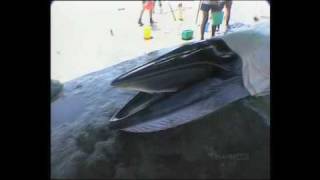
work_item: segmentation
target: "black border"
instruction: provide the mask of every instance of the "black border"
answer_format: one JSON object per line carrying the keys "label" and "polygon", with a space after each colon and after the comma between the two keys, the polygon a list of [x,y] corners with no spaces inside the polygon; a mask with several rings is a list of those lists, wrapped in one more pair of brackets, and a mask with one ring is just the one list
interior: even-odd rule
{"label": "black border", "polygon": [[[10,94],[5,96],[10,104],[5,105],[11,107],[13,111],[8,112],[10,116],[8,116],[2,120],[10,123],[2,126],[6,131],[4,138],[9,138],[10,143],[6,147],[10,155],[7,166],[12,169],[8,174],[10,178],[17,176],[44,179],[50,179],[50,59],[50,9],[51,1],[42,1],[35,2],[27,1],[20,3],[15,2],[12,6],[3,6],[8,8],[6,18],[10,15],[15,14],[9,25],[9,31],[14,34],[8,38],[13,47],[12,55],[21,55],[13,62],[8,66],[17,68],[5,68],[10,75],[10,81],[6,88]],[[296,9],[301,9],[301,3],[296,4],[291,1],[283,1],[271,0],[271,104],[271,178],[282,176],[287,177],[291,175],[296,177],[300,173],[305,178],[308,174],[304,174],[300,168],[303,164],[299,161],[306,156],[298,156],[296,152],[301,144],[301,138],[296,138],[305,132],[296,131],[305,122],[303,116],[293,115],[293,111],[299,112],[301,106],[290,109],[298,103],[292,99],[298,94],[290,89],[298,89],[297,82],[304,79],[297,79],[297,70],[302,63],[295,54],[296,49],[289,47],[297,44],[283,43],[286,42],[292,42],[292,38],[297,36],[293,30],[291,34],[286,30],[294,25],[297,20],[297,16],[293,17],[296,13]],[[292,65],[288,69],[287,60]],[[291,124],[296,124],[298,128],[293,128]],[[295,75],[291,79],[289,74]],[[17,38],[11,38],[16,36],[20,36]],[[16,46],[21,47],[17,50]],[[284,3],[282,7],[280,3]],[[309,8],[311,5],[307,3]]]}
{"label": "black border", "polygon": [[4,19],[9,23],[2,26],[4,30],[10,31],[3,35],[8,41],[7,47],[12,47],[11,51],[5,51],[9,54],[5,58],[7,64],[2,66],[6,79],[9,79],[4,88],[7,92],[1,95],[6,101],[2,104],[5,108],[4,113],[8,114],[1,120],[6,122],[2,127],[3,137],[8,143],[2,147],[8,152],[3,155],[6,160],[3,164],[5,168],[4,172],[11,179],[21,179],[27,177],[43,179],[50,179],[50,7],[51,1],[47,0],[35,2],[27,1],[18,2],[14,1],[10,5],[8,1],[3,3]]}

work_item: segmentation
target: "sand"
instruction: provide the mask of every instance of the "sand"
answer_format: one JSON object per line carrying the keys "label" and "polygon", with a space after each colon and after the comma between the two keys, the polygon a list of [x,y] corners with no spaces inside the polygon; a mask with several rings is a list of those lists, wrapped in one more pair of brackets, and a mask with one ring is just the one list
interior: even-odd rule
{"label": "sand", "polygon": [[[186,42],[181,39],[181,32],[185,29],[190,29],[194,30],[194,39],[199,40],[201,13],[197,24],[195,22],[199,1],[183,1],[183,10],[184,21],[174,21],[167,2],[163,2],[163,11],[160,15],[160,10],[157,3],[155,11],[154,18],[157,23],[153,31],[153,39],[145,41],[143,37],[143,27],[140,27],[137,23],[140,11],[142,6],[140,1],[78,1],[74,2],[70,1],[54,1],[51,6],[51,78],[56,79],[62,82],[66,82],[78,77],[110,66],[134,57],[145,54],[154,50],[169,47]],[[269,4],[265,1],[234,1],[231,14],[230,24],[240,22],[246,24],[254,24],[253,16],[261,17],[260,19],[270,16]],[[178,1],[170,2],[177,16]],[[148,12],[144,12],[143,23],[148,24]],[[206,38],[209,38],[211,33],[207,32]],[[109,33],[112,29],[113,36]],[[225,28],[221,26],[221,32]]]}

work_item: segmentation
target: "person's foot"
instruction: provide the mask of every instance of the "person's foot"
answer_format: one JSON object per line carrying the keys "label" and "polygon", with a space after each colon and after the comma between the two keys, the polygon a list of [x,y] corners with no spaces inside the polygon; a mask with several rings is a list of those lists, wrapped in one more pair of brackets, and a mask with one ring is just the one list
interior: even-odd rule
{"label": "person's foot", "polygon": [[141,27],[142,26],[144,25],[141,20],[142,19],[139,19],[138,23]]}
{"label": "person's foot", "polygon": [[224,32],[228,32],[230,29],[231,28],[230,25],[226,25],[225,30]]}
{"label": "person's foot", "polygon": [[217,33],[220,29],[220,25],[218,25],[216,29],[216,31]]}
{"label": "person's foot", "polygon": [[150,23],[151,25],[155,23],[157,22],[153,21],[153,19],[150,19]]}

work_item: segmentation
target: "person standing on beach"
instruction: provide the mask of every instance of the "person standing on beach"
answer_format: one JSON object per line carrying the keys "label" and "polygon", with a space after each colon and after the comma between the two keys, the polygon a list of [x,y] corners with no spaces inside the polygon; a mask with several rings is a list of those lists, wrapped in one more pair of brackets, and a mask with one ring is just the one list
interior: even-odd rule
{"label": "person standing on beach", "polygon": [[[225,4],[225,0],[203,0],[200,8],[203,13],[203,16],[201,26],[201,40],[205,39],[204,38],[204,35],[205,27],[207,23],[210,9],[212,14],[214,12],[218,12],[222,11]],[[212,25],[212,37],[214,37],[216,29],[216,26],[214,25]]]}
{"label": "person standing on beach", "polygon": [[143,0],[142,3],[142,8],[138,22],[139,25],[141,26],[145,25],[142,23],[142,17],[145,10],[145,5],[146,7],[147,3],[151,3],[151,6],[153,6],[149,11],[150,19],[150,24],[153,25],[151,24],[155,23],[152,18],[152,12],[154,7],[154,1],[152,0]]}

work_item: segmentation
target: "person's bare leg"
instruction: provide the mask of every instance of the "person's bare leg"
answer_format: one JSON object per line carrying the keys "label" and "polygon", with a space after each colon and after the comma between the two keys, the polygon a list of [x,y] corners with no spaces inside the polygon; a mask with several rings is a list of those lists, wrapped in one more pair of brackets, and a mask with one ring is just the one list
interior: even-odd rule
{"label": "person's bare leg", "polygon": [[232,2],[227,2],[226,5],[226,28],[229,28],[229,23],[231,12],[231,10]]}
{"label": "person's bare leg", "polygon": [[144,2],[142,5],[142,9],[139,17],[138,24],[141,26],[143,26],[142,19],[143,14],[145,9],[144,8]]}
{"label": "person's bare leg", "polygon": [[203,16],[201,26],[201,40],[205,39],[204,38],[204,33],[206,24],[208,20],[208,12],[204,11],[201,12],[203,12]]}
{"label": "person's bare leg", "polygon": [[150,17],[150,24],[153,25],[151,24],[155,23],[153,20],[152,16],[154,8],[149,11]]}
{"label": "person's bare leg", "polygon": [[212,25],[212,37],[216,36],[215,35],[217,25],[216,27],[216,25]]}

